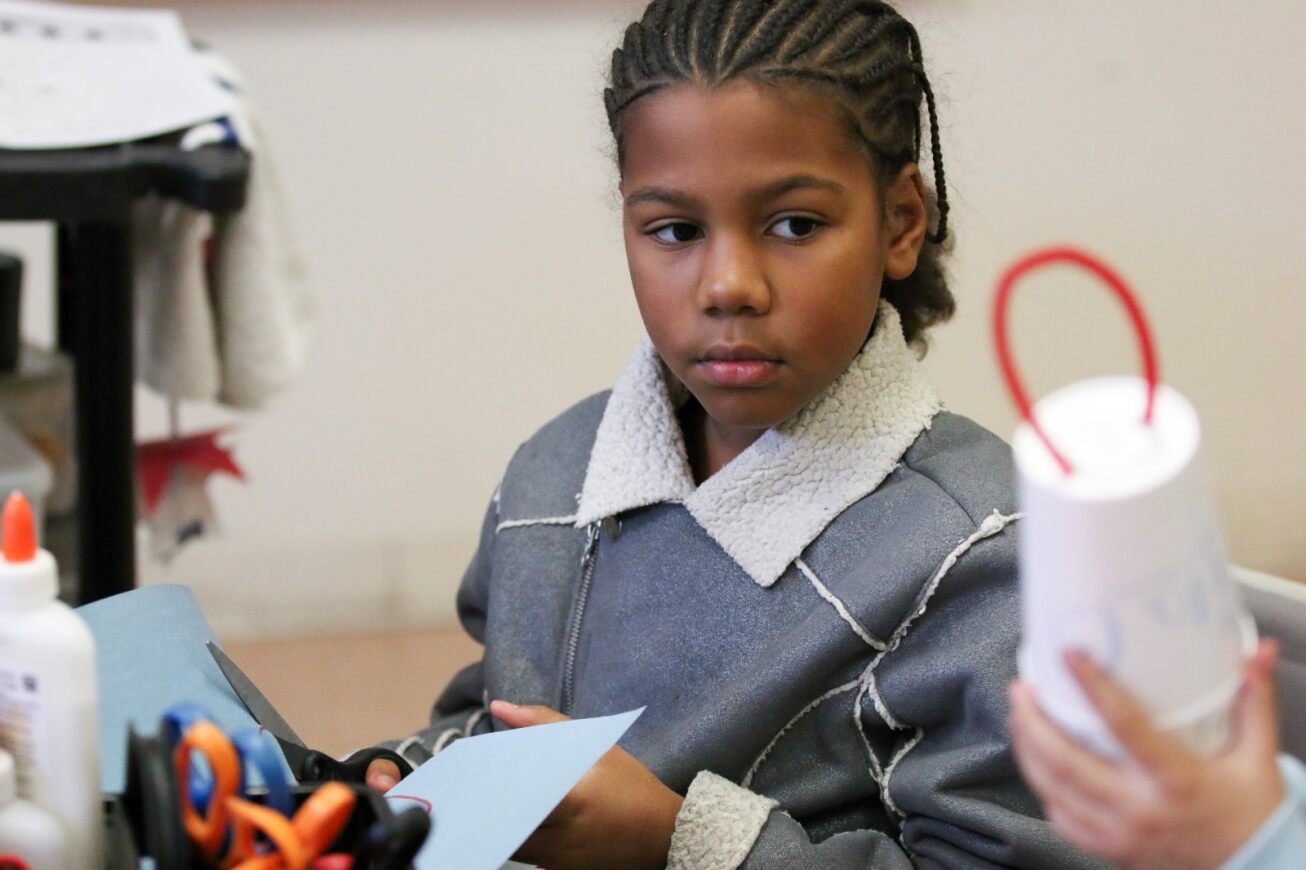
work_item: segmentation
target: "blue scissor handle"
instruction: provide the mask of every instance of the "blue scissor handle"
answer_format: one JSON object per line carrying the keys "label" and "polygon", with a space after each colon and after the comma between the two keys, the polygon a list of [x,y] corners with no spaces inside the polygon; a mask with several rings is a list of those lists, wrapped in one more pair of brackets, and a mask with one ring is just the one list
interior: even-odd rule
{"label": "blue scissor handle", "polygon": [[289,782],[281,753],[275,742],[268,734],[256,729],[247,729],[228,735],[242,760],[240,793],[244,794],[247,784],[245,772],[250,767],[257,770],[267,790],[265,801],[267,806],[278,811],[288,818],[294,814]]}
{"label": "blue scissor handle", "polygon": [[[245,795],[247,783],[246,771],[249,766],[257,770],[267,788],[267,805],[288,817],[294,813],[289,783],[280,751],[270,736],[257,729],[247,729],[227,735],[241,759],[241,780],[237,792]],[[165,741],[170,750],[175,749],[185,731],[199,721],[214,721],[206,709],[194,703],[178,703],[166,710],[162,718]],[[212,794],[213,783],[211,774],[199,765],[191,765],[188,787],[192,805],[201,813],[205,813]]]}
{"label": "blue scissor handle", "polygon": [[[199,721],[212,721],[211,714],[198,704],[183,702],[169,707],[164,713],[162,719],[163,736],[170,754],[175,750],[185,731]],[[192,805],[201,813],[206,812],[212,792],[213,783],[211,771],[200,765],[191,764],[190,769],[189,781],[186,785]]]}
{"label": "blue scissor handle", "polygon": [[170,750],[174,749],[180,741],[182,734],[191,726],[200,721],[213,721],[212,717],[207,710],[197,704],[185,702],[172,705],[163,714],[162,721],[164,732],[164,739]]}

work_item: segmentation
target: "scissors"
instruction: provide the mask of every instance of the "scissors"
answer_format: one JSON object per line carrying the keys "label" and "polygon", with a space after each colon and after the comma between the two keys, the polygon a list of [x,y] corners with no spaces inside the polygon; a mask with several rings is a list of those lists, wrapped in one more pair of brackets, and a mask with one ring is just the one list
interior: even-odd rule
{"label": "scissors", "polygon": [[374,823],[359,842],[352,857],[352,868],[371,868],[375,870],[402,870],[409,867],[425,842],[434,824],[431,815],[421,807],[411,807],[396,815]]}
{"label": "scissors", "polygon": [[174,762],[178,783],[190,783],[193,788],[192,763],[197,755],[204,756],[212,777],[207,800],[203,808],[197,807],[190,788],[181,787],[182,819],[185,831],[208,860],[216,859],[222,847],[227,830],[228,800],[236,795],[241,781],[241,759],[235,747],[217,725],[203,719],[187,727],[178,740],[174,752]]}
{"label": "scissors", "polygon": [[[245,768],[249,765],[260,774],[267,788],[265,799],[272,812],[287,815],[291,809],[291,796],[282,763],[274,746],[259,732],[251,730],[229,736],[208,718],[202,709],[194,705],[177,705],[167,711],[163,718],[164,741],[171,752],[180,794],[182,824],[187,834],[205,857],[211,860],[218,856],[228,844],[230,800],[247,795]],[[196,762],[201,759],[207,768],[207,777],[199,774]]]}
{"label": "scissors", "polygon": [[275,738],[298,781],[305,782],[340,781],[364,783],[367,769],[374,760],[381,759],[392,761],[399,769],[401,778],[412,772],[412,766],[399,754],[385,748],[371,748],[358,751],[341,761],[321,752],[309,749],[275,709],[263,694],[235,663],[212,642],[206,642],[208,649],[239,699],[256,721]]}
{"label": "scissors", "polygon": [[[312,793],[291,816],[291,795],[276,747],[259,731],[244,731],[230,738],[195,705],[177,705],[164,715],[164,739],[171,745],[178,783],[188,783],[181,793],[183,827],[204,856],[212,862],[222,855],[224,868],[302,870],[333,843],[348,822],[357,800],[354,790],[341,783],[327,783]],[[258,769],[268,787],[263,804],[246,799],[243,772],[248,761]],[[208,780],[195,777],[195,761],[202,758],[208,767]]]}
{"label": "scissors", "polygon": [[[228,805],[232,820],[233,842],[225,866],[236,870],[304,870],[335,841],[349,821],[357,802],[357,796],[352,788],[340,782],[327,782],[314,791],[289,819],[269,807],[234,797],[229,799]],[[260,854],[255,845],[255,833],[261,834],[274,846],[272,851]]]}
{"label": "scissors", "polygon": [[[286,816],[294,809],[288,779],[275,745],[258,730],[246,729],[225,735],[235,750],[238,761],[238,777],[235,791],[244,797],[248,791],[247,770],[254,770],[267,790],[263,801]],[[184,703],[175,705],[164,712],[162,723],[163,738],[168,748],[174,752],[188,730],[201,721],[212,722],[212,718],[201,706]],[[207,776],[192,764],[189,769],[189,780],[179,779],[187,784],[191,803],[202,813],[206,810],[211,800],[213,787],[211,774]]]}
{"label": "scissors", "polygon": [[326,854],[312,861],[311,870],[406,870],[421,849],[432,827],[432,819],[426,811],[419,807],[412,807],[396,815],[374,822],[362,836],[352,854],[338,853]]}

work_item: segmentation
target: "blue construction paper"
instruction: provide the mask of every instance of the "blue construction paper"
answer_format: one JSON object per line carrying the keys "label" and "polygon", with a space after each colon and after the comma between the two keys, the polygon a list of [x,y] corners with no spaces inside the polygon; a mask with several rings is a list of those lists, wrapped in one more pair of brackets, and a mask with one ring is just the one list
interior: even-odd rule
{"label": "blue construction paper", "polygon": [[522,728],[459,739],[394,786],[386,795],[396,812],[418,804],[433,813],[434,828],[414,863],[416,870],[499,870],[592,766],[610,749],[642,713],[642,709],[616,715]]}
{"label": "blue construction paper", "polygon": [[196,703],[210,714],[214,722],[228,732],[259,727],[232,689],[204,644],[216,640],[189,587],[178,585],[161,585],[137,589],[80,607],[77,612],[89,623],[96,642],[100,721],[101,773],[103,791],[119,793],[124,789],[128,726],[134,726],[138,733],[157,735],[163,711],[178,702]]}

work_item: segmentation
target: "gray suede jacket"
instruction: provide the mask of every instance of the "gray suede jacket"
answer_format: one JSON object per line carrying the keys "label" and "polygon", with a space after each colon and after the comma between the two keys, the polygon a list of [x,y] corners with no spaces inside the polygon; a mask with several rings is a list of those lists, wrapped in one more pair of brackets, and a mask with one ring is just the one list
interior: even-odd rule
{"label": "gray suede jacket", "polygon": [[486,649],[483,659],[460,673],[435,704],[431,727],[397,745],[416,764],[459,737],[492,729],[488,699],[552,706],[578,718],[648,707],[621,743],[673,789],[685,795],[668,864],[677,868],[1081,867],[1094,864],[1054,837],[1016,771],[1007,737],[1005,692],[1015,668],[1019,614],[1009,448],[967,419],[943,411],[903,337],[896,311],[884,304],[867,348],[826,393],[698,487],[692,482],[675,413],[682,396],[647,342],[637,352],[613,391],[583,401],[541,429],[514,456],[485,520],[481,540],[457,598],[461,620]]}

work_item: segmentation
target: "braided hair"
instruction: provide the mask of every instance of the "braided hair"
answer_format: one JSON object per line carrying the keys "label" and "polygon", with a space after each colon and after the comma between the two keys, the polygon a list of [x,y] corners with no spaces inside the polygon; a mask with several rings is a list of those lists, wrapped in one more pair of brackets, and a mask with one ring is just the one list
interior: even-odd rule
{"label": "braided hair", "polygon": [[933,91],[924,69],[920,41],[915,28],[887,3],[870,0],[652,0],[639,20],[627,27],[621,46],[613,52],[609,86],[604,93],[605,108],[617,146],[618,164],[623,160],[622,118],[624,110],[643,97],[680,82],[717,86],[739,78],[767,84],[805,84],[830,96],[841,110],[854,138],[868,153],[882,189],[907,165],[919,161],[922,143],[921,103],[928,111],[935,196],[930,204],[936,221],[913,274],[901,280],[885,278],[881,294],[899,310],[908,342],[923,342],[924,331],[954,314],[955,305],[941,260],[948,234],[949,206]]}

